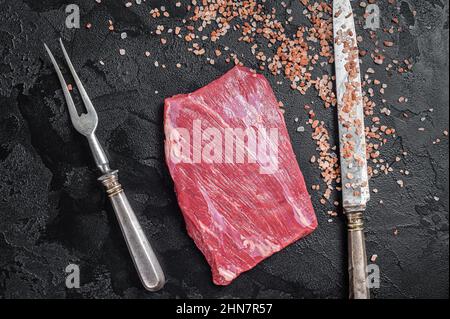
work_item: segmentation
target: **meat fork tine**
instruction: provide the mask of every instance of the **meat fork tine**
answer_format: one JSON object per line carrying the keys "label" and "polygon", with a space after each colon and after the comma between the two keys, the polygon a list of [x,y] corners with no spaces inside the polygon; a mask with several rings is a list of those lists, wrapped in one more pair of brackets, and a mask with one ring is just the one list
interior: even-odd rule
{"label": "meat fork tine", "polygon": [[67,64],[71,72],[76,84],[79,91],[87,112],[89,114],[96,117],[97,119],[97,114],[89,97],[81,81],[78,76],[68,55],[61,38],[60,37],[59,41]]}
{"label": "meat fork tine", "polygon": [[73,126],[78,130],[76,131],[80,131],[80,119],[73,100],[68,89],[66,82],[58,65],[51,51],[48,46],[44,43],[44,46],[49,56],[54,67],[60,82],[69,111],[69,112]]}

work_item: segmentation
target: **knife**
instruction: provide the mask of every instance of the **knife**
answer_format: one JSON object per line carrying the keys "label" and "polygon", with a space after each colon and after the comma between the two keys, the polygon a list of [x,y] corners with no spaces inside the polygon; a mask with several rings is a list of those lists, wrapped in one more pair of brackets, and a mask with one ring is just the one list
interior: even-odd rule
{"label": "knife", "polygon": [[361,78],[359,62],[359,53],[356,36],[355,26],[352,8],[349,0],[333,0],[333,24],[337,99],[341,173],[343,210],[347,218],[348,242],[349,298],[354,299],[370,299],[370,294],[367,279],[367,258],[365,246],[363,215],[367,203],[370,198],[368,179],[364,118],[364,108],[361,84]]}

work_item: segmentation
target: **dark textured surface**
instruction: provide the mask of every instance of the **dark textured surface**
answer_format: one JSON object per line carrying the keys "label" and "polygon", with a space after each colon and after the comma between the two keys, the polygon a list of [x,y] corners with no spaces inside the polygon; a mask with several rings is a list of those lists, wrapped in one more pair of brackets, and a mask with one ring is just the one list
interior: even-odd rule
{"label": "dark textured surface", "polygon": [[[185,42],[173,38],[162,48],[158,37],[150,33],[160,23],[148,17],[151,6],[161,6],[166,1],[151,1],[127,10],[121,1],[105,1],[99,5],[95,1],[47,0],[0,0],[0,297],[55,298],[142,298],[192,297],[323,298],[345,298],[347,291],[345,229],[342,217],[329,224],[326,209],[312,196],[320,226],[315,233],[275,255],[225,288],[213,286],[207,263],[186,233],[163,158],[162,104],[165,97],[188,92],[207,84],[231,67],[222,61],[213,66],[187,52]],[[400,189],[396,182],[399,173],[375,177],[370,184],[380,191],[373,195],[367,214],[367,245],[369,255],[378,254],[377,264],[381,267],[381,287],[373,292],[376,298],[448,297],[448,139],[441,134],[448,129],[448,0],[400,1],[400,22],[405,28],[391,52],[400,60],[411,57],[415,63],[412,73],[379,79],[389,84],[385,98],[393,102],[392,113],[387,121],[397,129],[397,137],[384,148],[384,155],[397,169],[404,168],[412,173],[402,177],[406,186]],[[73,61],[99,114],[98,136],[108,151],[113,165],[121,171],[121,180],[149,238],[161,258],[168,280],[166,288],[159,293],[147,293],[141,287],[114,216],[101,187],[96,180],[98,176],[85,141],[71,126],[57,78],[43,50],[42,41],[47,42],[61,59],[56,40],[61,35],[65,41]],[[301,105],[318,99],[312,94],[305,96],[292,92],[287,83],[275,88],[278,97],[286,106],[286,119],[299,163],[309,185],[319,183],[319,171],[308,162],[316,152],[307,127],[304,133],[296,132],[295,116],[303,123],[308,117]],[[73,2],[80,4],[82,24],[92,22],[92,29],[68,30],[65,26],[65,5]],[[65,289],[65,268],[71,262],[81,266],[81,289]],[[166,5],[174,14],[163,21],[165,25],[177,25],[187,12],[168,1]],[[317,109],[320,116],[335,130],[333,109]],[[384,21],[389,21],[390,12],[380,0]],[[232,43],[239,54],[249,55],[249,49]],[[285,1],[300,15],[299,1]],[[107,28],[108,18],[115,21],[116,31],[110,32]],[[410,101],[404,104],[393,103],[402,94]],[[408,151],[408,156],[395,163],[395,155]],[[166,69],[153,67],[154,60],[167,65]],[[251,58],[245,60],[248,67],[257,67]],[[118,54],[120,46],[127,50],[125,57]],[[128,39],[120,40],[122,30],[128,33]],[[149,59],[143,55],[147,49],[153,54]],[[371,48],[371,42],[364,39],[363,46]],[[442,141],[438,145],[431,144],[438,136]],[[266,74],[275,87],[276,78]],[[183,69],[175,68],[177,62],[183,63]],[[426,132],[418,132],[417,127],[424,127]],[[406,120],[401,114],[405,112],[410,115]]]}

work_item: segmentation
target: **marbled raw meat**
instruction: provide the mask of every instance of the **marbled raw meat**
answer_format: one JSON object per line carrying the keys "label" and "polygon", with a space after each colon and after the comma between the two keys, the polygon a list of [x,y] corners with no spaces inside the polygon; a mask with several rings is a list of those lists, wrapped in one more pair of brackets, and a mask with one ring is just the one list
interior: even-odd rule
{"label": "marbled raw meat", "polygon": [[[215,81],[191,94],[179,95],[166,99],[164,114],[166,139],[165,143],[166,161],[171,175],[174,181],[177,198],[185,220],[188,233],[205,256],[212,269],[214,283],[218,285],[227,285],[243,272],[247,271],[269,256],[310,233],[317,227],[317,221],[303,177],[296,160],[283,117],[274,94],[267,80],[261,75],[256,74],[247,68],[237,66]],[[273,169],[271,173],[261,173],[264,166],[270,166],[270,162],[259,160],[258,153],[253,153],[247,143],[243,147],[253,155],[253,163],[247,157],[243,164],[235,160],[231,163],[217,161],[212,163],[196,160],[194,153],[206,145],[208,138],[195,145],[193,126],[195,121],[201,121],[201,129],[214,128],[224,133],[225,128],[239,128],[244,129],[262,127],[269,129],[275,127],[278,131],[278,140],[277,169]],[[189,130],[190,137],[179,133],[179,128],[185,128]],[[268,143],[276,141],[262,134],[261,141],[266,137]]]}

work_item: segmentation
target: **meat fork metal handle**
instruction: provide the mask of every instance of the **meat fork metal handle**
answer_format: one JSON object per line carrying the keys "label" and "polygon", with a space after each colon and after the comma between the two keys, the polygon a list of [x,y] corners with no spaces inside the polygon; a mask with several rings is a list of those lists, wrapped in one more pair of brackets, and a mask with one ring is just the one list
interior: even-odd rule
{"label": "meat fork metal handle", "polygon": [[150,291],[158,291],[165,285],[165,277],[157,258],[138,221],[118,180],[118,171],[113,171],[105,174],[99,179],[105,187],[111,202],[127,245],[140,278],[145,288]]}

